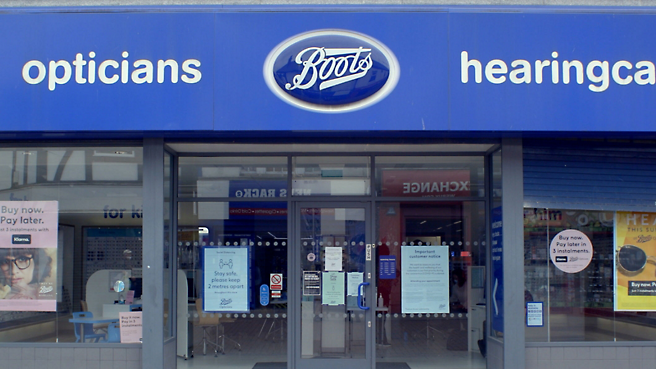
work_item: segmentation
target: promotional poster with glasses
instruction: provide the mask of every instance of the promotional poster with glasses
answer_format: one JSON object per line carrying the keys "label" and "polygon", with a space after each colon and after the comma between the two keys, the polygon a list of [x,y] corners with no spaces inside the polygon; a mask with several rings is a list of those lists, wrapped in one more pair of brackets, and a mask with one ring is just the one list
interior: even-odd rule
{"label": "promotional poster with glasses", "polygon": [[57,257],[58,235],[58,201],[0,201],[0,311],[56,311],[57,297]]}
{"label": "promotional poster with glasses", "polygon": [[615,311],[656,311],[656,213],[632,212],[617,212],[615,219],[615,252],[614,257],[615,271]]}

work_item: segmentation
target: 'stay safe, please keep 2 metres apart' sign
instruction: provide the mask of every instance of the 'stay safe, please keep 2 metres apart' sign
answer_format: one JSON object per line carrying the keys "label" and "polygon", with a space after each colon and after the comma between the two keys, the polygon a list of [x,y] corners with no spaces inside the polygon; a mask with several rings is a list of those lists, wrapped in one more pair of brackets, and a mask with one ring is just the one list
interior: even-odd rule
{"label": "'stay safe, please keep 2 metres apart' sign", "polygon": [[203,311],[229,312],[249,312],[249,256],[247,247],[203,247],[203,268],[204,272],[203,295]]}

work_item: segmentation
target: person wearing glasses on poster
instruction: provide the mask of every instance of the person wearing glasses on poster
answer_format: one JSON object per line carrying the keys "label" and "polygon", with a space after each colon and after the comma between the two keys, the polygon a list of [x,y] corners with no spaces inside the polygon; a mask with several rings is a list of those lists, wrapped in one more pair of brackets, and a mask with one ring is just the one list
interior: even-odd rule
{"label": "person wearing glasses on poster", "polygon": [[43,249],[29,248],[7,248],[5,249],[0,249],[0,267],[4,279],[0,285],[0,298],[7,299],[37,299],[39,295],[39,286],[42,281],[50,275],[52,259]]}

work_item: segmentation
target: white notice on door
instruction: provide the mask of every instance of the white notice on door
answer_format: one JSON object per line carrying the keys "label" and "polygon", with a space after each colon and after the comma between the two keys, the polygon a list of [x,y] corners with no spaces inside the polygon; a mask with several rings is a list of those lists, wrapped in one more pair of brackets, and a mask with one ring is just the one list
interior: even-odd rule
{"label": "white notice on door", "polygon": [[325,247],[325,271],[342,271],[342,247]]}

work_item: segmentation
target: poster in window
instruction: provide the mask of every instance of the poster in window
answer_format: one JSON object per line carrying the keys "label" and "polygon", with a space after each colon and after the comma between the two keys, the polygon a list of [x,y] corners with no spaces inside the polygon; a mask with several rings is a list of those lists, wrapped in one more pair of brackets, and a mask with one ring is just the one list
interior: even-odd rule
{"label": "poster in window", "polygon": [[345,285],[344,272],[322,272],[322,305],[345,305],[344,283]]}
{"label": "poster in window", "polygon": [[560,232],[554,236],[550,244],[550,257],[553,264],[563,272],[572,274],[581,272],[587,268],[593,257],[593,245],[589,238],[581,231],[573,229],[567,229]]}
{"label": "poster in window", "polygon": [[250,291],[249,280],[249,247],[203,247],[203,310],[217,312],[248,312]]}
{"label": "poster in window", "polygon": [[342,247],[325,247],[325,271],[342,271],[343,266],[342,261],[343,250]]}
{"label": "poster in window", "polygon": [[449,273],[448,246],[401,246],[401,301],[402,313],[449,313]]}
{"label": "poster in window", "polygon": [[360,272],[351,272],[347,274],[347,296],[358,296],[358,288],[360,284],[364,282],[364,273]]}
{"label": "poster in window", "polygon": [[303,296],[321,296],[321,272],[317,271],[303,271]]}
{"label": "poster in window", "polygon": [[[141,343],[143,335],[143,325],[142,312],[119,312],[119,319],[120,341],[122,343]],[[110,335],[109,339],[111,339],[112,334],[110,330]]]}
{"label": "poster in window", "polygon": [[56,311],[58,224],[58,201],[0,201],[0,271],[0,311]]}
{"label": "poster in window", "polygon": [[526,327],[544,327],[544,306],[543,302],[534,302],[526,302]]}
{"label": "poster in window", "polygon": [[656,213],[634,212],[617,212],[615,219],[615,230],[614,265],[616,270],[614,283],[615,295],[615,311],[656,311]]}

